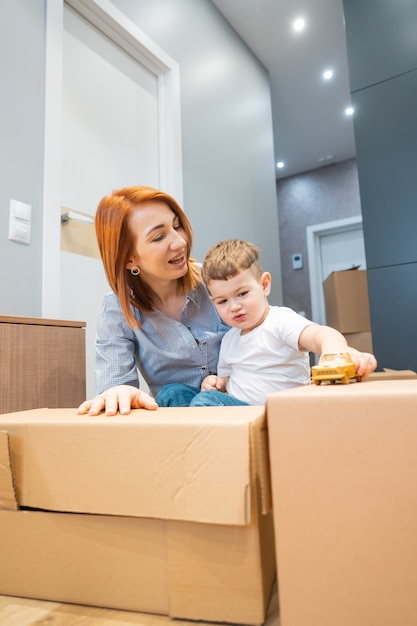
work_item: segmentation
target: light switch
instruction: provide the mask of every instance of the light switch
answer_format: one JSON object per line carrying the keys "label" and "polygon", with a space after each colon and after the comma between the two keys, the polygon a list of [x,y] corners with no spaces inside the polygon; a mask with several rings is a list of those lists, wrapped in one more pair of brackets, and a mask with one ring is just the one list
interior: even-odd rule
{"label": "light switch", "polygon": [[10,216],[24,221],[30,222],[31,218],[31,205],[11,199],[10,202]]}
{"label": "light switch", "polygon": [[10,204],[9,231],[8,239],[21,243],[30,244],[31,232],[31,213],[32,207],[28,204],[11,199]]}

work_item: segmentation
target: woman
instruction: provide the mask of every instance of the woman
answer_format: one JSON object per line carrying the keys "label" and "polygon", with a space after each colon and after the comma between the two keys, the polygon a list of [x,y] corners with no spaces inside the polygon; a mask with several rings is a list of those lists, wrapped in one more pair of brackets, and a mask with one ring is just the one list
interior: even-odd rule
{"label": "woman", "polygon": [[[200,277],[200,270],[190,257],[193,235],[190,223],[178,203],[168,194],[149,187],[136,186],[118,190],[103,198],[98,207],[95,222],[100,253],[112,292],[105,296],[96,336],[96,377],[97,397],[82,403],[77,412],[96,415],[103,410],[109,415],[129,413],[131,408],[156,409],[159,397],[166,399],[165,391],[157,395],[163,388],[176,391],[172,383],[180,383],[200,388],[203,379],[210,373],[216,373],[220,341],[228,327],[221,320]],[[138,368],[146,381],[152,395],[139,390]],[[170,405],[187,405],[187,400],[180,397],[171,397],[166,401]]]}

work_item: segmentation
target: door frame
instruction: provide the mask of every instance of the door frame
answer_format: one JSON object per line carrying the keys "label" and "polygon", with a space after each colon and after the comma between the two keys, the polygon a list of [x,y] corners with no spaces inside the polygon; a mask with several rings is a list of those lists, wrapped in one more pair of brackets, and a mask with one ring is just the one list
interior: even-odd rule
{"label": "door frame", "polygon": [[328,222],[307,227],[306,229],[310,288],[312,320],[323,325],[326,320],[324,299],[322,283],[321,237],[331,234],[335,234],[362,229],[362,216],[360,215],[354,217]]}
{"label": "door frame", "polygon": [[108,0],[46,0],[46,22],[45,43],[46,47],[45,76],[44,159],[43,192],[42,295],[42,317],[60,318],[60,248],[61,160],[62,82],[63,22],[64,1],[111,39],[155,76],[157,81],[160,188],[175,197],[179,203],[183,205],[183,184],[179,65]]}

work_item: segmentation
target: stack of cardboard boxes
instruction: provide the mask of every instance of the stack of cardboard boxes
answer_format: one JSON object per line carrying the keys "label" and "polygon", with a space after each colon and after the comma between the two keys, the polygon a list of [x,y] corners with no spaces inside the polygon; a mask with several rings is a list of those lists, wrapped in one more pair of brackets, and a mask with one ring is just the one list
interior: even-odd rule
{"label": "stack of cardboard boxes", "polygon": [[137,410],[126,416],[78,416],[75,409],[40,409],[0,415],[0,594],[165,614],[178,618],[257,625],[264,623],[275,575],[275,557],[265,412],[263,407],[220,407],[216,410],[201,408],[169,408],[156,411]]}
{"label": "stack of cardboard boxes", "polygon": [[0,415],[0,594],[164,614],[177,618],[254,625],[264,623],[277,567],[281,626],[386,626],[415,624],[417,612],[417,374],[384,371],[362,383],[311,385],[271,394],[266,407],[169,408],[156,411],[136,410],[127,416],[78,416],[75,409],[40,409]]}
{"label": "stack of cardboard boxes", "polygon": [[355,268],[351,270],[332,272],[323,283],[327,325],[339,330],[346,338],[350,346],[364,352],[372,352],[372,341],[367,279],[367,271]]}

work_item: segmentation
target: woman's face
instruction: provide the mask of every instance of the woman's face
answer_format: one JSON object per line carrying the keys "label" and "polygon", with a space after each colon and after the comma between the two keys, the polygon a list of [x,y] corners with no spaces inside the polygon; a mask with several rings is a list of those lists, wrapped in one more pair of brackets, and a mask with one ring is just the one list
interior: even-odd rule
{"label": "woman's face", "polygon": [[156,280],[175,280],[185,275],[188,269],[187,236],[177,216],[166,203],[159,201],[154,201],[141,204],[132,215],[130,222],[130,228],[133,234],[135,252],[126,268],[131,269],[134,265],[140,268],[141,278],[150,284]]}

